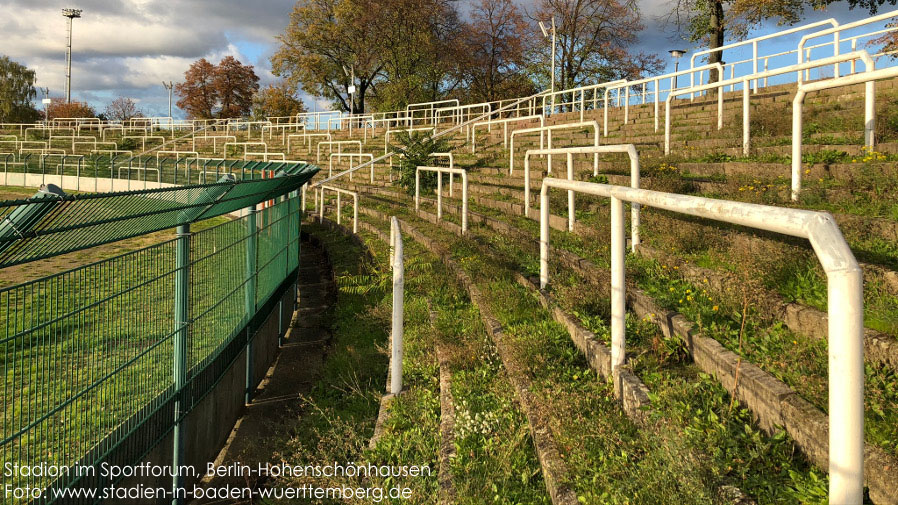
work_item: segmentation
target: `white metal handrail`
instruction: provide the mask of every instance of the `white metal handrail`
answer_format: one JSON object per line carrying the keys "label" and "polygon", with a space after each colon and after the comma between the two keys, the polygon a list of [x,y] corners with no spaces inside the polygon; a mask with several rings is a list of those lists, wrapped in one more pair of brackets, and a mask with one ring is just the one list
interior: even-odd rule
{"label": "white metal handrail", "polygon": [[[573,181],[573,155],[578,154],[623,153],[628,155],[630,162],[630,187],[637,189],[640,187],[640,164],[638,152],[634,144],[622,144],[618,145],[591,146],[568,148],[530,150],[526,152],[524,162],[524,217],[530,217],[530,181],[529,156],[534,155],[565,154],[567,158],[567,179]],[[633,203],[631,207],[631,246],[634,250],[640,242],[640,208],[638,203]],[[568,231],[573,231],[575,219],[575,209],[574,190],[568,190]]]}
{"label": "white metal handrail", "polygon": [[320,185],[318,194],[319,198],[316,198],[316,207],[320,197],[320,207],[318,207],[319,216],[319,220],[323,220],[325,203],[324,200],[324,194],[325,190],[336,192],[336,202],[337,224],[341,224],[342,213],[341,194],[350,195],[353,199],[353,233],[358,233],[358,200],[359,196],[357,192],[351,191],[332,186]]}
{"label": "white metal handrail", "polygon": [[538,119],[541,127],[545,125],[545,116],[541,114],[535,114],[510,118],[492,119],[475,123],[469,127],[469,131],[471,146],[471,152],[475,154],[476,148],[476,127],[485,125],[490,133],[492,124],[501,123],[503,126],[503,147],[507,148],[509,143],[508,126],[509,123]]}
{"label": "white metal handrail", "polygon": [[333,147],[336,146],[338,150],[338,153],[342,153],[342,148],[345,144],[346,146],[355,145],[358,149],[358,153],[362,153],[362,142],[358,140],[348,140],[338,141],[329,140],[325,141],[319,141],[316,146],[316,161],[320,163],[321,148],[323,144],[329,148],[329,152],[333,153]]}
{"label": "white metal handrail", "polygon": [[[356,158],[372,160],[374,159],[374,155],[370,153],[330,153],[329,158],[329,169],[328,176],[332,175],[333,167],[333,160],[335,159],[348,158],[352,163],[352,159]],[[371,164],[370,177],[370,182],[374,183],[374,164]],[[352,179],[352,173],[348,174],[351,181]]]}
{"label": "white metal handrail", "polygon": [[423,166],[417,166],[415,176],[415,210],[418,211],[420,207],[420,172],[424,171],[437,172],[437,218],[442,219],[442,174],[456,174],[461,176],[462,182],[462,202],[461,229],[463,234],[467,232],[468,216],[468,186],[467,171],[463,169],[454,168]]}
{"label": "white metal handrail", "polygon": [[[500,113],[521,103],[535,99],[542,95],[545,91],[513,101],[506,105],[500,107],[496,110],[482,115],[463,123],[435,133],[431,138],[438,138],[457,131],[471,123],[480,121],[486,117],[496,113]],[[359,170],[382,160],[391,159],[394,153],[389,152],[377,157],[373,160],[351,168],[337,174],[324,180],[315,183],[316,187],[320,185],[331,181],[352,172]]]}
{"label": "white metal handrail", "polygon": [[[670,155],[671,133],[671,102],[677,96],[715,89],[722,89],[728,85],[743,84],[743,154],[748,156],[750,147],[750,132],[749,81],[802,70],[822,66],[848,61],[860,60],[864,62],[866,69],[871,70],[874,65],[874,59],[865,51],[856,51],[836,56],[762,72],[733,79],[728,79],[712,83],[682,89],[668,95],[665,105],[665,119],[664,150],[666,155]],[[721,129],[723,125],[723,93],[718,93],[717,128]],[[869,125],[864,137],[868,140],[868,147],[872,147],[872,123],[868,121]],[[865,101],[870,104],[866,108],[872,107],[876,96],[872,92],[868,92],[865,97]]]}
{"label": "white metal handrail", "polygon": [[[894,17],[898,16],[898,10],[870,17],[843,25],[836,24],[831,28],[805,35],[801,39],[797,47],[797,56],[799,65],[804,62],[805,52],[805,45],[808,40],[832,34],[834,38],[833,45],[834,56],[839,56],[840,42],[839,38],[842,31],[851,29],[873,23],[890,19]],[[797,78],[798,85],[803,83],[804,79],[800,71]],[[835,65],[834,77],[839,78],[839,73],[838,65]]]}
{"label": "white metal handrail", "polygon": [[[758,73],[758,43],[767,40],[792,34],[826,25],[838,27],[839,23],[835,19],[831,18],[823,20],[761,36],[746,40],[726,44],[718,48],[702,50],[692,54],[690,61],[690,68],[694,68],[696,60],[699,56],[706,55],[715,52],[751,44],[753,55],[752,59],[753,65],[752,73]],[[690,78],[690,86],[696,86],[692,75]],[[721,73],[720,78],[724,77]],[[694,98],[693,94],[690,98]]]}
{"label": "white metal handrail", "polygon": [[865,83],[865,134],[869,146],[873,145],[873,134],[875,130],[875,86],[874,81],[887,78],[898,77],[898,67],[891,67],[886,69],[874,70],[832,79],[810,83],[800,83],[793,101],[792,132],[792,158],[791,162],[792,178],[791,198],[794,202],[798,199],[801,188],[801,162],[803,120],[802,113],[803,103],[805,96],[809,92],[856,84]]}
{"label": "white metal handrail", "polygon": [[544,290],[548,284],[549,226],[549,206],[548,189],[555,188],[611,198],[611,364],[613,372],[625,363],[626,301],[625,260],[626,251],[623,201],[712,220],[808,239],[827,276],[828,315],[829,393],[829,504],[860,504],[863,499],[864,427],[863,294],[862,271],[832,216],[828,213],[721,200],[601,184],[547,178],[543,180],[540,198],[540,285]]}
{"label": "white metal handrail", "polygon": [[[609,86],[605,89],[604,97],[603,124],[603,136],[607,137],[608,133],[609,107],[609,91],[616,90],[625,89],[626,96],[624,102],[624,124],[629,123],[629,91],[632,86],[653,82],[655,86],[654,95],[654,127],[656,132],[658,130],[659,106],[661,93],[660,84],[663,80],[671,79],[671,86],[669,92],[677,90],[676,79],[681,75],[691,74],[697,71],[715,68],[722,72],[723,68],[720,63],[715,63],[670,73],[659,76],[631,81],[626,81],[622,83]],[[643,104],[646,95],[645,90],[643,90]]]}
{"label": "white metal handrail", "polygon": [[[540,135],[540,148],[544,148],[543,137],[543,133],[546,133],[548,150],[552,148],[552,133],[554,130],[593,127],[594,131],[594,146],[598,146],[600,142],[600,132],[598,122],[594,120],[570,123],[564,123],[546,126],[537,127],[513,130],[510,136],[509,161],[509,174],[513,174],[514,158],[514,136],[517,134],[534,133],[538,132]],[[547,158],[548,168],[548,173],[551,173],[552,165],[552,156],[550,153]],[[597,172],[598,168],[598,153],[594,157],[594,171]]]}

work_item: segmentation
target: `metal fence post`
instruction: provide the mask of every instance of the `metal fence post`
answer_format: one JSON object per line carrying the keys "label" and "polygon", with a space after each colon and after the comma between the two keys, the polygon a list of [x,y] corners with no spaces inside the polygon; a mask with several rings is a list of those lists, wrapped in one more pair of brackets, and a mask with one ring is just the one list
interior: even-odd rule
{"label": "metal fence post", "polygon": [[391,394],[396,395],[400,393],[402,389],[403,332],[404,300],[404,264],[403,243],[398,219],[394,215],[391,222],[391,234],[393,238],[393,289],[392,300],[393,304],[392,321],[391,385],[390,390]]}
{"label": "metal fence post", "polygon": [[173,342],[173,379],[175,391],[175,407],[173,439],[173,454],[172,463],[173,475],[172,484],[173,488],[172,505],[182,504],[179,491],[181,484],[178,469],[183,460],[183,450],[184,428],[181,416],[188,408],[183,401],[184,388],[187,382],[187,344],[189,317],[189,297],[190,231],[189,225],[182,225],[177,227],[174,315],[176,329]]}
{"label": "metal fence post", "polygon": [[250,323],[256,311],[256,280],[257,254],[256,250],[257,232],[257,215],[256,204],[247,208],[246,276],[245,307],[247,327],[246,332],[246,346],[245,351],[246,357],[245,376],[245,403],[249,404],[253,386],[252,375],[253,371],[252,362],[253,358],[252,347],[252,330]]}

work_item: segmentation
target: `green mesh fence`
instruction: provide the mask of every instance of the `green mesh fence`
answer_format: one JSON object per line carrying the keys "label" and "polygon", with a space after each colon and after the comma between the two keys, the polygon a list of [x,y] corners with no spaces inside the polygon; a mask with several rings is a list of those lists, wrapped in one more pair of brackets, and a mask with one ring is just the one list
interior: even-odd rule
{"label": "green mesh fence", "polygon": [[320,169],[316,166],[303,163],[264,163],[266,175],[278,175],[272,178],[263,178],[256,162],[240,162],[245,179],[156,189],[108,193],[74,194],[62,197],[50,195],[26,200],[0,202],[0,268],[36,260],[148,233],[232,212],[260,202],[267,201],[300,188]]}
{"label": "green mesh fence", "polygon": [[[171,432],[175,423],[175,402],[179,400],[181,413],[188,412],[210,391],[246,345],[249,325],[260,310],[283,293],[299,265],[300,199],[293,195],[251,214],[205,230],[51,276],[0,290],[0,304],[6,316],[0,320],[0,350],[3,356],[3,382],[0,397],[0,469],[7,464],[34,465],[42,462],[53,465],[134,464]],[[111,484],[96,477],[61,476],[57,477],[4,477],[4,483],[19,488],[96,488]],[[172,196],[143,193],[122,197],[119,204],[140,215],[149,200],[172,205]],[[180,268],[187,268],[186,321],[181,325],[176,318]],[[158,227],[168,227],[185,207],[176,205],[176,209],[149,215],[159,220]],[[179,241],[186,241],[189,260],[180,266],[177,261]],[[173,378],[179,365],[186,369],[186,381],[179,391]],[[39,499],[7,500],[3,503],[51,503],[49,492]],[[101,221],[125,212],[110,207]],[[186,353],[178,352],[178,338],[185,338]],[[108,204],[102,198],[72,201]],[[94,503],[87,498],[63,503]],[[54,222],[54,227],[72,226],[65,221]],[[73,228],[97,233],[103,228]],[[256,195],[269,191],[268,186],[251,194]],[[70,237],[59,231],[54,237]],[[245,203],[243,196],[234,205]]]}
{"label": "green mesh fence", "polygon": [[[87,178],[124,180],[132,183],[130,189],[143,189],[143,183],[160,183],[178,185],[203,184],[215,182],[224,174],[233,174],[240,180],[261,179],[266,177],[273,171],[284,170],[294,172],[309,165],[305,162],[287,161],[248,161],[228,159],[197,158],[192,156],[152,155],[133,157],[129,155],[75,155],[27,153],[23,154],[0,154],[0,182],[7,186],[16,174],[31,174],[41,177],[40,183],[53,182],[57,176],[63,176]],[[78,183],[80,191],[96,191],[96,185],[86,179]]]}

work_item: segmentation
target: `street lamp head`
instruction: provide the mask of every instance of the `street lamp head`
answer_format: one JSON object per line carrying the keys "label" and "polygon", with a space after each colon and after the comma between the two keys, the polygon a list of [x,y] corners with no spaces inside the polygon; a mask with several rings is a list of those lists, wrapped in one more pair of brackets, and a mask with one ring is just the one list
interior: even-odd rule
{"label": "street lamp head", "polygon": [[677,59],[678,59],[687,53],[687,50],[675,49],[671,50],[668,51],[671,55],[671,56]]}
{"label": "street lamp head", "polygon": [[538,23],[544,37],[549,37],[548,29],[542,21],[539,21]]}
{"label": "street lamp head", "polygon": [[63,16],[71,19],[76,18],[80,18],[83,11],[82,9],[66,8],[62,10]]}

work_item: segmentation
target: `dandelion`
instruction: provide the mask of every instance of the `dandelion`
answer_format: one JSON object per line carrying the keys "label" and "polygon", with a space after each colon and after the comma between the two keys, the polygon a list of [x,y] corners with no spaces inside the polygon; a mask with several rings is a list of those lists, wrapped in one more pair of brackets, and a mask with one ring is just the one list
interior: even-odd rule
{"label": "dandelion", "polygon": [[713,311],[716,312],[719,310],[719,306],[718,305],[714,305],[712,308]]}
{"label": "dandelion", "polygon": [[690,294],[692,292],[691,289],[687,289],[686,292],[688,294]]}
{"label": "dandelion", "polygon": [[679,299],[678,303],[681,304],[683,303],[683,299]]}

